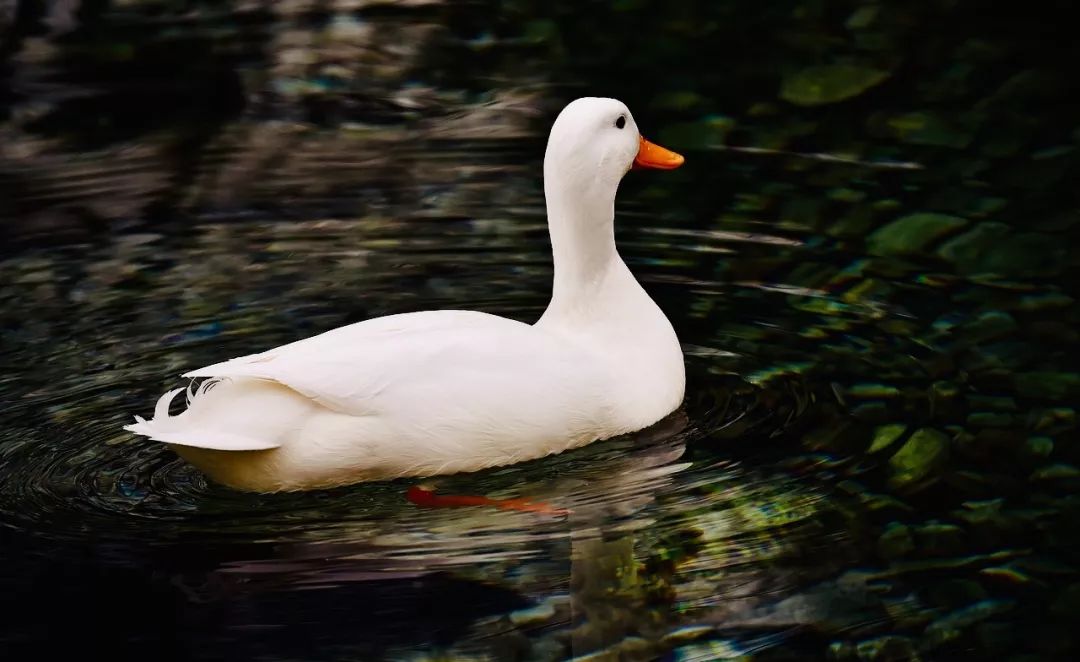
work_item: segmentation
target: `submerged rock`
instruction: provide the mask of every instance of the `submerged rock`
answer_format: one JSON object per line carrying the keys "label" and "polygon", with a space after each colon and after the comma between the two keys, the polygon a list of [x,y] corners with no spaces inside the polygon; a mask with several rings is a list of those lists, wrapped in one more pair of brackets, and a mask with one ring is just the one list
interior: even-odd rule
{"label": "submerged rock", "polygon": [[981,342],[1008,336],[1017,330],[1018,324],[1011,314],[1001,311],[989,311],[980,315],[970,322],[962,327],[966,337],[972,341]]}
{"label": "submerged rock", "polygon": [[1026,587],[1035,584],[1043,584],[1029,575],[1015,568],[1006,566],[985,568],[979,571],[980,575],[997,583],[1007,585],[1013,587]]}
{"label": "submerged rock", "polygon": [[867,453],[875,453],[889,447],[901,437],[907,431],[907,426],[899,423],[891,423],[889,424],[881,425],[875,428],[874,435]]}
{"label": "submerged rock", "polygon": [[715,640],[683,646],[672,651],[671,658],[674,662],[698,662],[704,660],[745,660],[750,659],[747,655],[749,651],[734,641]]}
{"label": "submerged rock", "polygon": [[867,423],[880,423],[889,419],[889,411],[887,405],[883,402],[867,402],[852,409],[851,414],[854,418]]}
{"label": "submerged rock", "polygon": [[711,625],[692,625],[679,628],[672,631],[662,637],[662,643],[670,645],[676,645],[704,638],[716,632],[716,628]]}
{"label": "submerged rock", "polygon": [[954,264],[960,273],[973,274],[997,274],[1005,276],[1026,277],[1033,275],[1046,275],[1055,273],[1064,265],[1065,250],[1053,236],[1037,233],[1014,233],[1008,225],[996,222],[981,222],[969,231],[946,242],[937,251],[938,256]]}
{"label": "submerged rock", "polygon": [[1053,291],[1035,293],[1023,296],[1018,305],[1019,309],[1026,311],[1038,311],[1054,309],[1065,309],[1075,304],[1075,299],[1061,292]]}
{"label": "submerged rock", "polygon": [[887,398],[894,397],[900,394],[899,389],[891,385],[876,383],[864,383],[851,386],[847,389],[847,396],[854,398]]}
{"label": "submerged rock", "polygon": [[885,123],[894,135],[905,143],[962,149],[972,143],[973,133],[970,128],[945,119],[940,114],[925,112],[912,112],[888,118]]}
{"label": "submerged rock", "polygon": [[857,659],[857,652],[854,644],[847,641],[838,641],[830,644],[828,651],[828,659],[833,660],[842,661],[853,660]]}
{"label": "submerged rock", "polygon": [[962,630],[987,619],[1013,609],[1014,603],[1009,600],[983,600],[971,606],[951,612],[931,623],[925,630],[926,644],[930,647],[935,647],[960,636]]}
{"label": "submerged rock", "polygon": [[1033,422],[1033,429],[1037,431],[1050,433],[1063,431],[1072,429],[1076,427],[1076,415],[1074,409],[1065,407],[1053,408],[1033,411],[1030,416],[1030,420]]}
{"label": "submerged rock", "polygon": [[1045,466],[1040,468],[1031,474],[1031,480],[1052,480],[1073,479],[1080,478],[1080,469],[1072,465],[1063,463],[1058,463]]}
{"label": "submerged rock", "polygon": [[555,613],[555,607],[553,603],[549,602],[542,602],[539,604],[529,608],[514,611],[509,614],[509,620],[515,625],[521,626],[528,625],[532,625],[545,622],[554,617]]}
{"label": "submerged rock", "polygon": [[968,221],[960,217],[937,213],[921,212],[904,216],[875,231],[867,240],[868,249],[871,254],[886,256],[920,254],[939,239],[967,225]]}
{"label": "submerged rock", "polygon": [[941,556],[959,553],[964,547],[964,530],[955,525],[939,523],[929,523],[915,528],[915,535],[921,553],[931,556]]}
{"label": "submerged rock", "polygon": [[845,27],[850,30],[863,30],[875,24],[880,16],[881,10],[879,6],[873,5],[866,5],[858,8],[851,14],[845,22]]}
{"label": "submerged rock", "polygon": [[1024,448],[1027,453],[1032,456],[1041,458],[1049,456],[1053,452],[1054,446],[1054,442],[1050,437],[1042,436],[1035,436],[1027,438]]}
{"label": "submerged rock", "polygon": [[993,412],[975,412],[970,414],[967,419],[968,424],[975,427],[987,427],[1002,428],[1012,426],[1015,421],[1013,415],[1007,413]]}
{"label": "submerged rock", "polygon": [[931,477],[941,469],[948,457],[950,439],[945,434],[930,428],[924,428],[915,432],[889,460],[890,475],[889,480],[890,486],[896,489],[905,489],[910,488]]}
{"label": "submerged rock", "polygon": [[892,521],[878,539],[877,549],[882,558],[890,560],[906,556],[914,551],[915,545],[911,530],[907,525]]}
{"label": "submerged rock", "polygon": [[1080,394],[1080,374],[1060,372],[1040,371],[1036,372],[1022,373],[1015,376],[1015,386],[1020,394],[1028,397],[1053,399],[1059,400],[1068,396]]}
{"label": "submerged rock", "polygon": [[955,418],[961,415],[962,407],[960,400],[960,389],[957,384],[946,381],[937,381],[932,384],[929,390],[929,397],[931,412],[936,416],[943,418]]}
{"label": "submerged rock", "polygon": [[1011,229],[1005,224],[994,222],[981,222],[969,231],[946,242],[938,249],[937,255],[948,261],[955,263],[966,271],[978,266],[982,255],[995,244],[1011,233]]}
{"label": "submerged rock", "polygon": [[890,76],[889,72],[867,66],[854,64],[834,64],[808,67],[786,76],[781,83],[780,98],[794,104],[804,106],[816,106],[834,103],[857,96],[884,81]]}
{"label": "submerged rock", "polygon": [[918,659],[914,641],[909,637],[894,635],[890,635],[857,643],[856,650],[859,660],[871,662],[907,662]]}

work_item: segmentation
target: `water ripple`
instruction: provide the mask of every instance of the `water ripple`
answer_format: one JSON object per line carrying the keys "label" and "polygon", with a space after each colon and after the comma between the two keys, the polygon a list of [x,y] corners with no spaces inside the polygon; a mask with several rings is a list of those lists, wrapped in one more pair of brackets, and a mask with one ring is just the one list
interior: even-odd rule
{"label": "water ripple", "polygon": [[[122,431],[134,413],[145,412],[185,369],[270,347],[372,316],[428,308],[476,308],[531,322],[543,311],[552,273],[543,218],[528,214],[505,219],[372,217],[273,222],[255,218],[205,219],[177,233],[136,231],[110,242],[0,260],[0,314],[5,363],[35,367],[0,383],[0,528],[37,554],[77,558],[88,545],[120,567],[149,563],[196,604],[249,599],[282,591],[337,590],[380,582],[413,581],[445,571],[468,581],[497,582],[521,595],[575,594],[573,576],[605,576],[611,569],[590,559],[609,558],[642,578],[641,589],[651,595],[677,594],[680,613],[691,615],[728,607],[701,592],[723,575],[723,587],[749,608],[830,569],[806,564],[807,550],[821,547],[821,514],[834,507],[806,477],[790,471],[745,467],[727,457],[761,447],[801,419],[811,398],[797,375],[781,375],[752,385],[738,375],[773,363],[766,334],[750,345],[731,343],[725,296],[749,290],[704,277],[701,261],[743,244],[767,251],[803,249],[799,243],[752,233],[669,233],[650,225],[632,230],[626,250],[636,271],[687,335],[688,398],[683,409],[651,429],[531,463],[433,481],[440,493],[529,498],[571,511],[560,517],[485,508],[423,509],[406,500],[407,481],[359,485],[321,493],[250,495],[218,487],[162,446]],[[762,587],[753,595],[741,595],[743,584]]]}

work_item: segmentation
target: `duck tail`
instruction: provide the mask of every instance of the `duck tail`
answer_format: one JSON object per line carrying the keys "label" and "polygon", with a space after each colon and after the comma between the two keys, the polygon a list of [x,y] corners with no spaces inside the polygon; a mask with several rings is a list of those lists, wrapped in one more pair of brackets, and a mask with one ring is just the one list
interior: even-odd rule
{"label": "duck tail", "polygon": [[152,437],[156,432],[165,431],[175,417],[170,416],[169,411],[170,406],[175,397],[186,389],[178,388],[166,392],[157,400],[152,418],[148,420],[139,415],[135,415],[136,423],[124,426],[124,429],[134,433]]}
{"label": "duck tail", "polygon": [[136,423],[127,426],[123,429],[139,434],[151,436],[153,432],[161,432],[171,430],[175,421],[178,417],[169,415],[169,410],[173,401],[179,393],[185,392],[185,403],[187,408],[191,409],[199,399],[226,378],[212,378],[204,380],[196,386],[197,379],[192,379],[186,389],[182,388],[173,389],[166,392],[157,400],[152,418],[148,420],[136,415]]}
{"label": "duck tail", "polygon": [[[217,386],[230,378],[213,378],[204,380],[195,387],[195,379],[185,388],[179,388],[167,391],[157,400],[152,418],[148,419],[136,415],[134,423],[124,426],[125,430],[163,443],[219,450],[262,450],[279,447],[281,443],[277,435],[252,433],[252,429],[258,430],[261,426],[248,420],[244,421],[245,425],[239,424],[228,415],[233,408],[232,398],[223,391],[223,398],[207,398],[208,394]],[[170,415],[169,410],[173,402],[182,391],[186,393],[187,410],[175,416]],[[283,388],[254,382],[236,385],[247,390]],[[281,400],[271,401],[264,398],[257,403],[258,407],[280,405]]]}

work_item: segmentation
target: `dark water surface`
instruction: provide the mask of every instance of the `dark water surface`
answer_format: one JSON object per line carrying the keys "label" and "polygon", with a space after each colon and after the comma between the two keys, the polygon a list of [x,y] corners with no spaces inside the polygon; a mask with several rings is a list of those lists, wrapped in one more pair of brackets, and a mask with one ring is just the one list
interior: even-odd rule
{"label": "dark water surface", "polygon": [[[0,649],[12,660],[63,654],[146,660],[817,660],[1074,660],[1080,604],[1080,453],[1075,410],[1080,394],[1077,234],[1080,230],[1079,48],[1059,3],[1036,4],[1011,16],[972,2],[883,3],[827,2],[772,3],[329,1],[237,2],[0,2],[0,605]],[[551,274],[540,177],[543,142],[555,112],[579,94],[619,96],[650,138],[686,154],[687,165],[671,173],[632,173],[623,184],[616,223],[621,252],[680,333],[690,378],[684,408],[652,429],[533,463],[434,481],[443,492],[536,498],[573,511],[565,518],[481,508],[423,509],[405,500],[406,481],[295,495],[246,495],[215,486],[163,448],[120,429],[189,369],[379,315],[434,308],[472,308],[532,322],[546,306]]]}

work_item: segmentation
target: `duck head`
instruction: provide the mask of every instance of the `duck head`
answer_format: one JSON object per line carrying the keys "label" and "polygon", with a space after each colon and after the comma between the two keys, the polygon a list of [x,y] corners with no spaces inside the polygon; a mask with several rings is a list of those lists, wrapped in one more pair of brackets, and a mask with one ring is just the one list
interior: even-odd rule
{"label": "duck head", "polygon": [[673,169],[681,166],[685,159],[680,155],[650,142],[641,136],[633,116],[624,103],[608,98],[587,97],[577,99],[566,106],[556,120],[550,133],[545,156],[545,180],[551,181],[566,189],[590,191],[594,196],[612,199],[622,177],[632,168]]}

